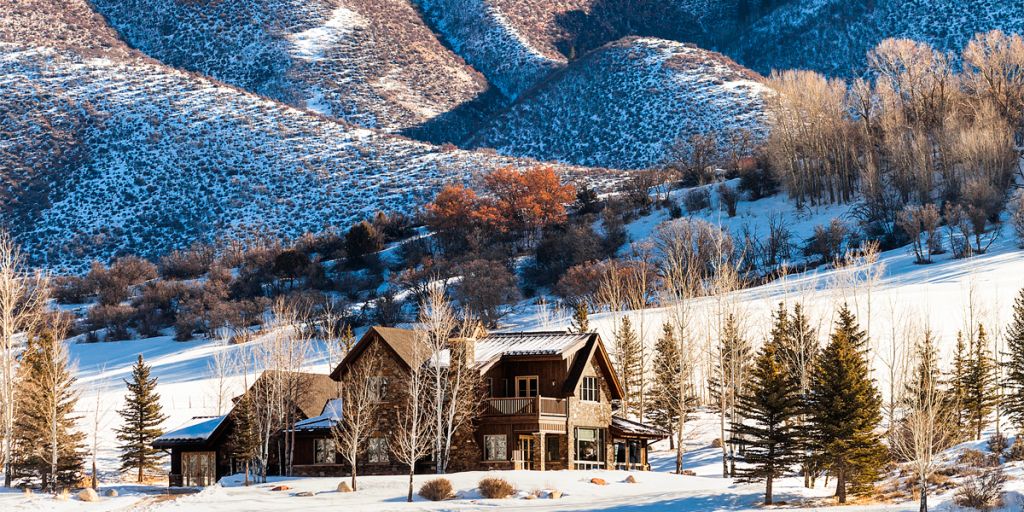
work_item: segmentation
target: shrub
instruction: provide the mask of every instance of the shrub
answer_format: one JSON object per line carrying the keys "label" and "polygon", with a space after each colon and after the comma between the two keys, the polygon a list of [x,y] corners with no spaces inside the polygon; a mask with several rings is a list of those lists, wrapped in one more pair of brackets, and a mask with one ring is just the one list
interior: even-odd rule
{"label": "shrub", "polygon": [[725,208],[729,217],[735,217],[737,213],[737,205],[740,197],[737,189],[725,183],[721,183],[717,189],[718,196],[722,204]]}
{"label": "shrub", "polygon": [[1019,248],[1024,248],[1024,191],[1018,191],[1013,197],[1010,207],[1010,218]]}
{"label": "shrub", "polygon": [[710,207],[710,193],[707,188],[697,188],[686,193],[684,197],[684,205],[687,211],[692,214],[701,211]]}
{"label": "shrub", "polygon": [[1010,449],[1007,455],[1008,460],[1017,461],[1024,460],[1024,436],[1020,435],[1015,437],[1015,440]]}
{"label": "shrub", "polygon": [[202,245],[195,245],[186,251],[174,251],[160,259],[158,267],[160,276],[166,279],[177,279],[181,280],[198,278],[207,272],[215,257],[215,253],[211,247]]}
{"label": "shrub", "polygon": [[778,189],[778,182],[775,176],[763,166],[759,165],[757,161],[753,159],[745,159],[740,162],[739,169],[740,182],[738,187],[740,191],[748,192],[750,200],[757,200],[775,194]]}
{"label": "shrub", "polygon": [[115,305],[98,305],[89,309],[87,322],[91,330],[106,329],[105,341],[117,341],[130,339],[129,328],[131,320],[135,313],[135,309],[129,306]]}
{"label": "shrub", "polygon": [[420,496],[431,501],[439,501],[448,499],[454,495],[453,487],[450,481],[445,478],[437,478],[425,482],[421,487],[418,493]]}
{"label": "shrub", "polygon": [[514,494],[517,490],[509,482],[503,479],[494,477],[489,477],[481,480],[478,484],[478,488],[482,497],[490,499],[504,499]]}
{"label": "shrub", "polygon": [[998,455],[992,455],[973,449],[964,449],[958,460],[958,463],[963,466],[978,468],[990,467],[999,465],[999,459]]}
{"label": "shrub", "polygon": [[458,272],[463,278],[454,286],[453,295],[461,305],[476,314],[486,327],[495,327],[503,314],[502,307],[520,299],[516,278],[502,263],[480,259],[467,262],[458,268]]}
{"label": "shrub", "polygon": [[827,263],[835,260],[842,255],[844,244],[849,234],[849,230],[843,222],[837,219],[833,219],[827,226],[819,225],[814,228],[814,234],[807,242],[804,249],[805,256],[820,256],[822,263]]}
{"label": "shrub", "polygon": [[86,279],[76,276],[58,276],[51,280],[52,292],[56,301],[61,304],[81,304],[93,293]]}
{"label": "shrub", "polygon": [[986,511],[1000,505],[1003,485],[1006,481],[1006,477],[1001,466],[995,467],[967,477],[961,482],[954,496],[954,500],[958,505],[978,510]]}
{"label": "shrub", "polygon": [[1009,441],[1007,437],[1000,433],[997,433],[990,437],[987,442],[988,449],[994,454],[1001,456],[1009,446]]}
{"label": "shrub", "polygon": [[383,244],[382,238],[376,227],[368,222],[364,221],[354,225],[350,228],[345,237],[345,248],[350,264],[354,265],[364,263],[366,258],[380,250]]}

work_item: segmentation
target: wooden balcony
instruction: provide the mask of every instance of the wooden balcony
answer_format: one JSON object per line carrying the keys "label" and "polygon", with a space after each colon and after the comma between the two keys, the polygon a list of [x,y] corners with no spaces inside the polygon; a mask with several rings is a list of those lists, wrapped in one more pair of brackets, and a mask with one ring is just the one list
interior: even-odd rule
{"label": "wooden balcony", "polygon": [[494,417],[513,416],[538,418],[564,418],[568,416],[568,400],[563,398],[538,397],[523,398],[490,398],[485,400],[485,407],[483,415],[487,417]]}

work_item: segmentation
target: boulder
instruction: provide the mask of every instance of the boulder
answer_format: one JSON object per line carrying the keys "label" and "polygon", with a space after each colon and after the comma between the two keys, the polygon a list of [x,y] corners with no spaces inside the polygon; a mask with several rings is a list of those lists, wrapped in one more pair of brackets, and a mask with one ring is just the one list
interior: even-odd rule
{"label": "boulder", "polygon": [[696,476],[696,473],[692,470],[683,470],[679,473],[682,475],[687,476]]}
{"label": "boulder", "polygon": [[269,489],[272,491],[286,491],[291,489],[289,486],[285,485],[279,485]]}
{"label": "boulder", "polygon": [[562,496],[562,492],[558,490],[553,490],[549,492],[548,497],[550,499],[560,499]]}
{"label": "boulder", "polygon": [[302,491],[294,494],[294,496],[301,497],[310,497],[314,496],[314,493],[309,491]]}
{"label": "boulder", "polygon": [[114,489],[108,489],[104,491],[104,496],[109,497],[116,497],[118,496],[118,492]]}
{"label": "boulder", "polygon": [[96,502],[100,501],[99,496],[96,491],[91,488],[85,488],[78,492],[77,497],[80,500],[86,502]]}
{"label": "boulder", "polygon": [[633,474],[629,475],[625,478],[624,482],[627,483],[633,484],[638,483],[637,480]]}
{"label": "boulder", "polygon": [[338,484],[337,489],[336,487],[337,492],[346,493],[352,492],[352,488],[349,485],[347,481],[343,481]]}
{"label": "boulder", "polygon": [[590,479],[590,483],[597,485],[603,486],[607,485],[607,483],[604,479],[595,477]]}

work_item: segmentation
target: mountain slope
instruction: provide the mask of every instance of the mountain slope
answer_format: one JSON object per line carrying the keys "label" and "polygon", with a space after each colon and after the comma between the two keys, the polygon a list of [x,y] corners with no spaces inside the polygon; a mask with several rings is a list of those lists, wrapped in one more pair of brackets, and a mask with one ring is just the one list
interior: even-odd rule
{"label": "mountain slope", "polygon": [[628,38],[608,45],[575,62],[564,71],[545,82],[502,115],[493,119],[470,140],[469,147],[492,147],[504,154],[559,161],[579,165],[602,165],[626,169],[646,168],[664,161],[672,145],[693,135],[716,131],[725,133],[742,127],[760,132],[764,125],[762,90],[757,75],[718,54],[681,43],[650,38]]}
{"label": "mountain slope", "polygon": [[604,44],[629,35],[651,36],[707,44],[722,31],[732,31],[735,25],[732,14],[738,1],[682,0],[416,0],[430,23],[442,34],[450,45],[509,98],[517,98],[553,71],[562,68],[570,61]]}
{"label": "mountain slope", "polygon": [[[334,226],[343,227],[378,210],[412,213],[446,180],[471,180],[475,174],[506,165],[531,165],[528,161],[438,147],[345,124],[293,108],[190,73],[174,70],[123,47],[100,19],[87,17],[89,10],[82,0],[39,0],[23,6],[2,0],[0,6],[0,87],[4,100],[0,107],[0,188],[8,195],[0,207],[0,223],[9,226],[35,262],[56,269],[81,269],[94,259],[107,260],[126,251],[152,257],[199,240],[216,242],[255,235],[285,238]],[[74,19],[46,18],[48,12],[64,12],[57,3],[80,11]]]}
{"label": "mountain slope", "polygon": [[167,64],[202,73],[250,91],[366,127],[396,130],[418,125],[473,99],[487,88],[486,80],[438,41],[408,0],[92,0],[96,6],[131,45]]}
{"label": "mountain slope", "polygon": [[762,73],[775,69],[799,68],[816,70],[834,76],[853,76],[864,72],[866,52],[882,40],[889,37],[906,38],[927,42],[942,50],[959,52],[975,33],[998,29],[1010,32],[1024,32],[1024,2],[993,0],[796,0],[757,21],[733,43],[726,45],[725,52],[738,61]]}

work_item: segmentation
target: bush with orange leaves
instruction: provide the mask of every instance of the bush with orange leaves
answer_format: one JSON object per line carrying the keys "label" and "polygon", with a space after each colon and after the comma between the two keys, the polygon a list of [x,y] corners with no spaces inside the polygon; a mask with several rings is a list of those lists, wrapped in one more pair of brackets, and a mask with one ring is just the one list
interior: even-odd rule
{"label": "bush with orange leaves", "polygon": [[575,186],[562,183],[551,166],[536,166],[521,171],[510,167],[498,169],[484,176],[482,182],[485,195],[480,196],[473,190],[462,185],[447,185],[426,208],[428,225],[437,235],[447,252],[462,252],[479,248],[479,244],[496,241],[531,244],[540,230],[547,226],[564,222],[567,216],[565,205],[575,199]]}

